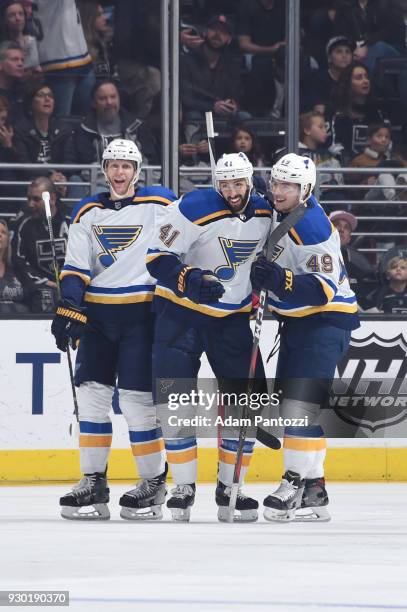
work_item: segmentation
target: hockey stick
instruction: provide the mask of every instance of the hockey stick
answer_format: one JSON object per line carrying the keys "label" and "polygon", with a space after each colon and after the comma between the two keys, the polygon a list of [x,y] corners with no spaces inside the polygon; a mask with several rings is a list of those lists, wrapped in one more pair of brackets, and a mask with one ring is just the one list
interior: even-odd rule
{"label": "hockey stick", "polygon": [[[48,191],[42,192],[42,198],[44,202],[50,240],[55,279],[57,288],[58,299],[61,299],[61,292],[59,276],[59,269],[56,255],[55,244],[52,222],[52,218],[50,206],[50,195]],[[76,391],[74,381],[73,369],[70,350],[68,345],[67,350],[67,356],[71,389],[73,398],[74,408],[75,422],[70,424],[69,430],[70,436],[79,437],[79,412]]]}
{"label": "hockey stick", "polygon": [[215,136],[213,120],[213,116],[211,111],[205,112],[208,145],[209,147],[209,155],[211,168],[212,180],[213,187],[215,187],[215,173],[216,163],[215,140]]}
{"label": "hockey stick", "polygon": [[[239,488],[244,446],[246,438],[248,426],[244,424],[249,418],[249,407],[247,401],[242,410],[242,424],[240,428],[238,445],[235,460],[234,472],[228,509],[227,522],[233,522]],[[259,298],[259,306],[257,311],[248,379],[247,397],[251,396],[254,386],[256,366],[259,350],[259,345],[263,319],[266,305],[267,295],[267,290],[262,289]],[[267,259],[272,261],[275,248],[280,239],[303,217],[307,209],[306,202],[301,202],[279,225],[270,235],[267,242],[266,251],[266,255]],[[269,447],[275,449],[282,448],[279,439],[261,429],[260,439],[262,443],[265,438]]]}

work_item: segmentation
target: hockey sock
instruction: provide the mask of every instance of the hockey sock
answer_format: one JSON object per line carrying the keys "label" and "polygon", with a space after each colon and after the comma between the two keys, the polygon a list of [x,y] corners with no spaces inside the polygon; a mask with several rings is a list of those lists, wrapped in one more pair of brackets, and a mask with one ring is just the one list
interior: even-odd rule
{"label": "hockey sock", "polygon": [[173,479],[176,484],[191,484],[196,482],[197,476],[197,445],[196,438],[190,437],[191,438],[175,439],[165,439],[165,445],[167,453],[167,459],[170,466]]}
{"label": "hockey sock", "polygon": [[132,453],[135,460],[138,472],[141,478],[153,478],[163,473],[165,468],[165,463],[164,442],[162,436],[161,428],[157,428],[146,431],[136,431],[129,428],[129,434]]}
{"label": "hockey sock", "polygon": [[100,423],[92,421],[86,421],[80,420],[80,436],[79,440],[80,454],[80,468],[82,473],[87,474],[97,472],[102,473],[105,471],[112,440],[112,425],[110,421]]}
{"label": "hockey sock", "polygon": [[[222,439],[222,440],[219,450],[219,470],[218,479],[224,484],[228,486],[232,485],[238,441],[237,439]],[[254,446],[254,440],[245,439],[243,450],[242,466],[240,476],[240,482],[243,482],[248,469]]]}
{"label": "hockey sock", "polygon": [[319,426],[301,427],[285,427],[283,447],[284,451],[284,463],[285,469],[300,474],[301,478],[318,478],[324,476],[324,463],[326,452],[326,441],[322,428]]}

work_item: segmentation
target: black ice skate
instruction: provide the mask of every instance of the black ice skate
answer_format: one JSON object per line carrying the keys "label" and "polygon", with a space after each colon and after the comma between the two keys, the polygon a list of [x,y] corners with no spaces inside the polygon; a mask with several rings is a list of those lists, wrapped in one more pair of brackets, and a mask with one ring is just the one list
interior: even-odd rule
{"label": "black ice skate", "polygon": [[151,479],[142,479],[137,483],[135,488],[126,493],[120,498],[119,503],[122,507],[120,515],[123,519],[134,520],[158,520],[162,519],[162,508],[167,493],[165,484],[168,468],[166,463],[165,471],[161,474]]}
{"label": "black ice skate", "polygon": [[[233,518],[233,522],[255,522],[258,518],[258,502],[254,499],[244,495],[239,489],[235,508],[236,512]],[[222,522],[228,522],[228,510],[231,492],[231,487],[226,485],[219,481],[218,481],[215,494],[218,507],[218,520]]]}
{"label": "black ice skate", "polygon": [[272,494],[265,498],[264,503],[265,508],[264,513],[264,518],[269,521],[286,522],[295,520],[296,510],[300,507],[304,489],[305,481],[301,479],[299,473],[288,471],[282,476],[282,481],[277,490]]}
{"label": "black ice skate", "polygon": [[194,504],[196,487],[195,484],[187,484],[183,485],[178,485],[170,491],[172,496],[167,502],[167,506],[171,511],[173,521],[182,522],[189,522],[191,509],[192,505]]}
{"label": "black ice skate", "polygon": [[109,501],[109,491],[105,474],[101,473],[94,473],[92,474],[85,474],[79,483],[73,487],[73,491],[60,498],[61,514],[63,518],[77,520],[106,520],[110,518],[110,513],[107,504]]}
{"label": "black ice skate", "polygon": [[305,486],[300,509],[296,511],[295,520],[304,522],[311,521],[317,521],[326,522],[332,519],[326,507],[329,502],[328,495],[325,486],[325,480],[322,476],[321,478],[309,479],[305,479]]}

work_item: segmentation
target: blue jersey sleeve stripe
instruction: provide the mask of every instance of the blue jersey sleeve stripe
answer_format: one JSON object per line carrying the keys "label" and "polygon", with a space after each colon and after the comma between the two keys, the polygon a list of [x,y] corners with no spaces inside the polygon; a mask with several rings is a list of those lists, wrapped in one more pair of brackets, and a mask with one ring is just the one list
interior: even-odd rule
{"label": "blue jersey sleeve stripe", "polygon": [[86,269],[82,269],[68,264],[66,264],[62,267],[62,271],[70,271],[77,272],[90,277],[91,275],[91,271]]}

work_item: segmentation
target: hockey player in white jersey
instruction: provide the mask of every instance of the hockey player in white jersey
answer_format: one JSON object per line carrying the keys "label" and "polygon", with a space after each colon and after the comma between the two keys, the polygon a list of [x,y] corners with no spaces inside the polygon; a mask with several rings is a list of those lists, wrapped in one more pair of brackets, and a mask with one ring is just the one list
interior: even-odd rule
{"label": "hockey player in white jersey", "polygon": [[61,300],[51,328],[59,349],[65,352],[69,343],[75,348],[80,337],[75,376],[79,406],[81,481],[72,491],[60,499],[62,517],[70,519],[108,519],[110,515],[108,507],[109,493],[106,476],[107,464],[112,438],[111,408],[113,392],[117,387],[120,407],[128,425],[131,449],[141,478],[136,487],[120,498],[121,516],[127,519],[157,519],[162,517],[161,507],[165,500],[166,468],[161,430],[157,423],[151,388],[151,357],[153,333],[153,316],[150,309],[156,283],[145,266],[146,252],[167,205],[177,198],[172,192],[162,187],[137,187],[143,158],[133,141],[118,139],[112,141],[104,151],[102,166],[110,192],[96,194],[81,201],[73,211],[65,262],[61,274]]}
{"label": "hockey player in white jersey", "polygon": [[[205,353],[217,379],[243,393],[248,388],[243,381],[247,380],[253,339],[249,323],[252,289],[250,281],[251,263],[262,250],[269,232],[272,212],[268,201],[252,192],[253,180],[253,167],[244,153],[224,155],[216,164],[216,189],[199,190],[186,194],[168,210],[165,222],[157,231],[147,257],[148,271],[158,279],[153,308],[157,313],[153,354],[153,379],[196,379],[200,365],[200,356]],[[196,433],[187,437],[165,436],[167,458],[176,485],[168,502],[174,520],[188,521],[195,496],[195,486],[197,474],[197,448]],[[219,450],[219,469],[216,496],[219,520],[226,521],[237,448],[237,438],[223,439]],[[248,521],[257,520],[258,502],[240,492],[237,500],[235,520]],[[241,479],[247,471],[255,440],[246,438]],[[259,384],[264,384],[264,371],[261,358],[257,362],[256,376]]]}
{"label": "hockey player in white jersey", "polygon": [[337,364],[347,350],[352,329],[359,327],[355,295],[350,288],[340,249],[339,235],[312,193],[316,180],[315,164],[309,158],[293,154],[286,154],[274,165],[271,175],[271,189],[274,201],[274,220],[276,224],[301,203],[307,201],[307,210],[304,216],[277,244],[271,262],[260,256],[253,266],[251,277],[254,289],[268,289],[269,308],[282,324],[276,376],[279,387],[283,392],[280,413],[285,418],[308,418],[309,427],[286,427],[284,434],[284,455],[285,473],[278,489],[264,500],[266,519],[277,521],[306,520],[330,520],[327,508],[328,500],[324,477],[324,462],[326,451],[326,442],[319,421],[320,408],[326,401]]}

